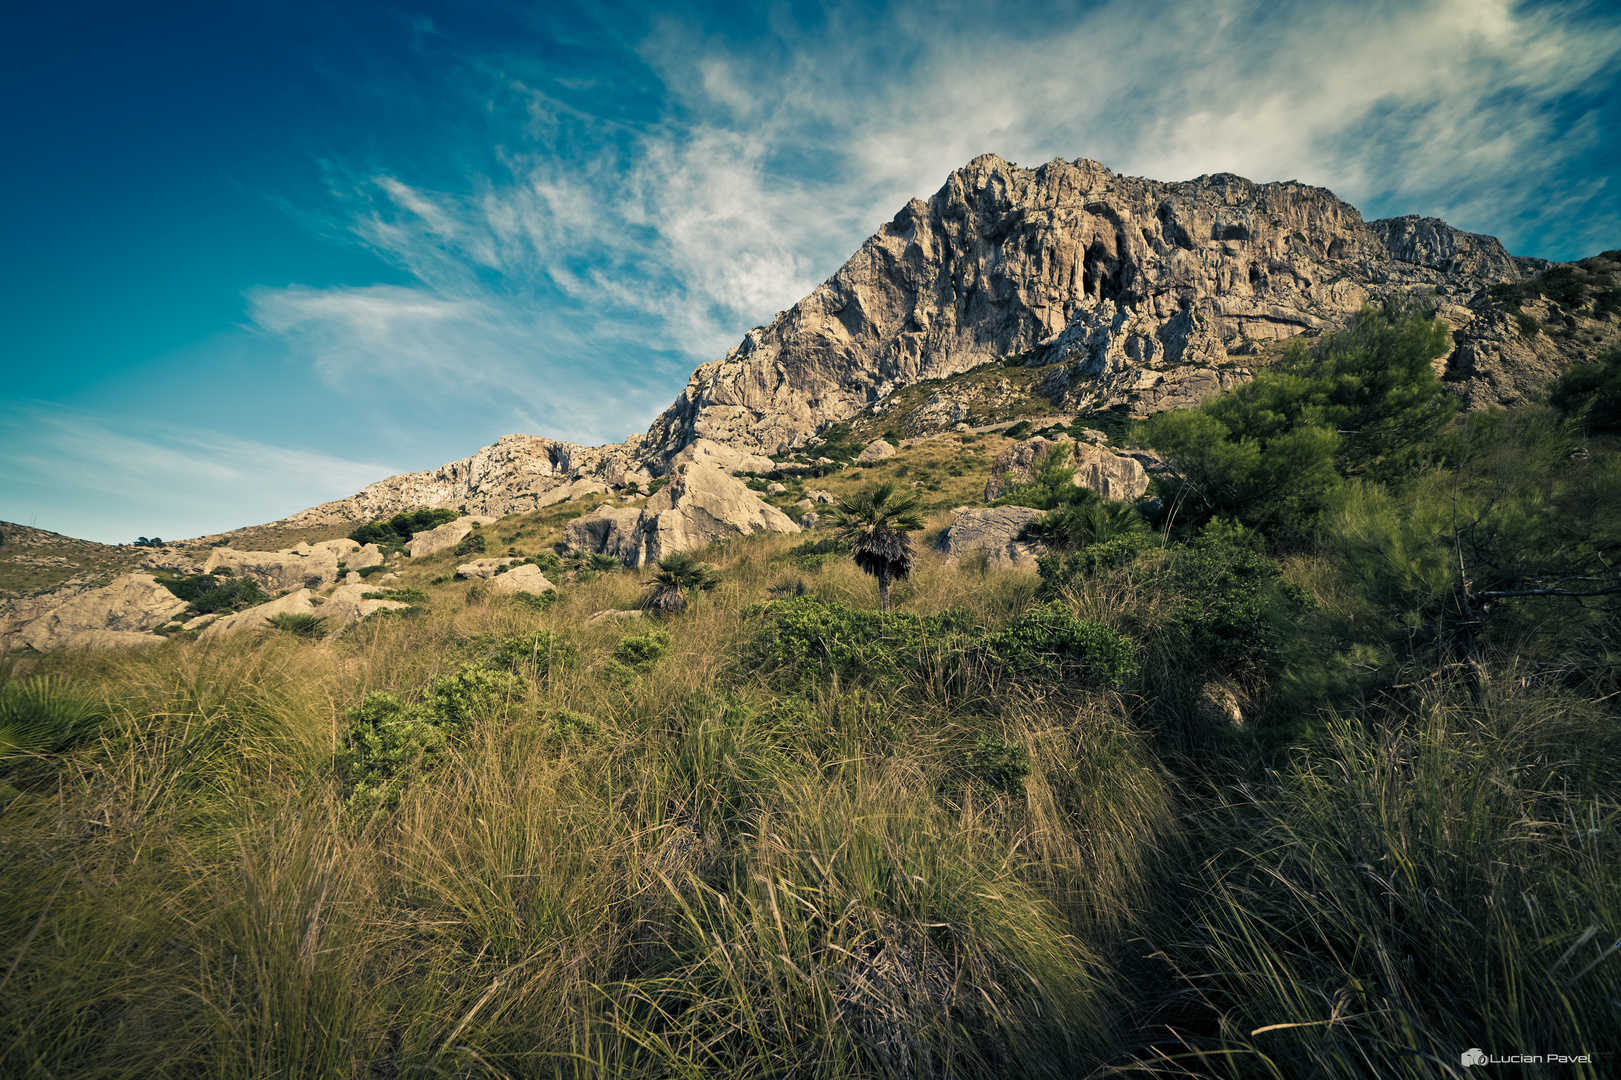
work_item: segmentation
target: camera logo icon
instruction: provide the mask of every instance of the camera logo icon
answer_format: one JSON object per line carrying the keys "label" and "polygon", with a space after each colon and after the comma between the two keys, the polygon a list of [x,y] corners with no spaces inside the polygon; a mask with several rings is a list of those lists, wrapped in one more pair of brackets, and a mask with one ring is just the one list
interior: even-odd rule
{"label": "camera logo icon", "polygon": [[1461,1065],[1465,1067],[1488,1064],[1488,1057],[1483,1051],[1477,1048],[1472,1048],[1463,1052],[1461,1056]]}

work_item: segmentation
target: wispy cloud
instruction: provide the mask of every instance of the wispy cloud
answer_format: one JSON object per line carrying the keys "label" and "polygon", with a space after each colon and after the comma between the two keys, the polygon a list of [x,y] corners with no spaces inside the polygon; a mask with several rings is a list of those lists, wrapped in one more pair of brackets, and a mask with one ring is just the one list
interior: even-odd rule
{"label": "wispy cloud", "polygon": [[583,92],[498,57],[474,57],[457,69],[482,73],[459,91],[495,120],[496,166],[468,170],[464,183],[430,191],[408,168],[348,174],[343,224],[354,238],[413,275],[415,287],[263,290],[252,294],[252,314],[263,328],[293,340],[329,381],[389,378],[429,395],[486,394],[495,386],[533,402],[550,435],[639,427],[669,399],[693,364],[718,358],[745,330],[806,293],[909,197],[933,192],[949,170],[988,150],[1029,165],[1055,157],[1095,156],[1118,171],[1173,180],[1215,171],[1324,184],[1370,213],[1436,213],[1465,228],[1502,234],[1512,250],[1570,257],[1606,246],[1621,230],[1621,210],[1602,168],[1621,68],[1621,18],[1589,8],[1468,0],[1376,4],[1227,1],[1195,4],[1112,3],[1068,9],[979,4],[825,8],[803,22],[781,11],[750,37],[696,18],[661,17],[622,61],[643,66],[664,88],[659,114],[629,118],[617,97]]}
{"label": "wispy cloud", "polygon": [[[109,543],[129,542],[139,535],[159,535],[173,539],[219,531],[264,519],[267,507],[275,517],[348,494],[398,470],[380,462],[347,460],[311,450],[241,439],[202,429],[179,427],[136,417],[76,412],[42,404],[10,403],[0,410],[0,430],[5,451],[0,467],[0,518],[27,523],[36,517],[39,527]],[[81,493],[69,508],[63,506],[57,495],[64,489]]]}

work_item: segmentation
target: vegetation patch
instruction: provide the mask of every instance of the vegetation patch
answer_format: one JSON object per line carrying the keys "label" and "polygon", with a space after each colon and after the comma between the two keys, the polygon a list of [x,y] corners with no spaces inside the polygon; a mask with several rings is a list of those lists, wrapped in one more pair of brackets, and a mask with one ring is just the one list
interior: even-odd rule
{"label": "vegetation patch", "polygon": [[416,533],[427,531],[457,519],[462,515],[454,510],[439,508],[425,508],[412,511],[398,513],[385,520],[376,520],[358,527],[349,534],[349,539],[361,545],[376,544],[380,547],[398,549]]}

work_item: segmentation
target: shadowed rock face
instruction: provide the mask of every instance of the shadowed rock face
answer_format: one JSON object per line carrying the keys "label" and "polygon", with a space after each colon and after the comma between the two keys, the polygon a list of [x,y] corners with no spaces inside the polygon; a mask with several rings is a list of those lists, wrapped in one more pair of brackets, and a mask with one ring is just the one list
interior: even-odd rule
{"label": "shadowed rock face", "polygon": [[[1213,388],[1209,368],[1227,360],[1227,345],[1337,327],[1371,298],[1443,285],[1451,295],[1523,276],[1532,260],[1515,261],[1494,238],[1460,232],[1435,219],[1406,218],[1370,223],[1327,190],[1293,182],[1257,184],[1227,173],[1170,183],[1117,175],[1086,158],[1023,169],[987,154],[954,173],[929,201],[912,200],[823,285],[765,327],[752,331],[721,361],[700,366],[677,402],[652,425],[641,451],[651,459],[668,458],[697,437],[767,454],[780,451],[901,386],[966,370],[988,360],[1041,348],[1041,363],[1068,362],[1073,370],[1058,391],[1066,408],[1093,407],[1150,398],[1142,411],[1189,405]],[[1196,377],[1199,387],[1180,395],[1175,384]]]}

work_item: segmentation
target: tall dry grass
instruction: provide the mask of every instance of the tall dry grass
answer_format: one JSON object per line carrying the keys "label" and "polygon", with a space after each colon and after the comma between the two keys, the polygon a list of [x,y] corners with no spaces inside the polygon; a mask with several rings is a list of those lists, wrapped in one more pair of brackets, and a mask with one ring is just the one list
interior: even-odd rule
{"label": "tall dry grass", "polygon": [[[873,608],[877,586],[845,561],[808,569],[788,557],[791,538],[763,537],[714,550],[724,583],[668,623],[671,652],[639,670],[615,661],[615,649],[646,622],[584,624],[595,611],[632,608],[642,587],[630,572],[573,585],[544,613],[460,582],[433,586],[425,613],[365,623],[330,645],[281,636],[167,643],[147,653],[52,655],[38,665],[101,697],[109,718],[93,742],[6,769],[21,794],[0,810],[0,1073],[10,1076],[1076,1076],[1116,1068],[1244,1074],[1440,1075],[1449,1039],[1603,1046],[1614,1033],[1616,889],[1613,715],[1600,705],[1511,694],[1485,712],[1440,700],[1336,721],[1330,738],[1269,759],[1200,704],[1209,672],[1180,665],[1170,619],[1178,601],[1149,561],[1100,576],[1069,603],[1138,639],[1144,675],[1118,692],[1022,683],[943,654],[921,653],[899,690],[824,681],[792,694],[756,665],[754,604],[802,589],[828,601]],[[576,650],[467,729],[432,773],[382,816],[349,811],[333,760],[345,743],[345,713],[375,689],[410,695],[483,653],[494,638],[551,629]],[[903,611],[966,609],[984,626],[1006,623],[1033,601],[1035,579],[949,566],[927,551],[914,578],[894,591]],[[967,752],[987,740],[1025,753],[1029,771],[1013,791],[975,784],[964,768]]]}

